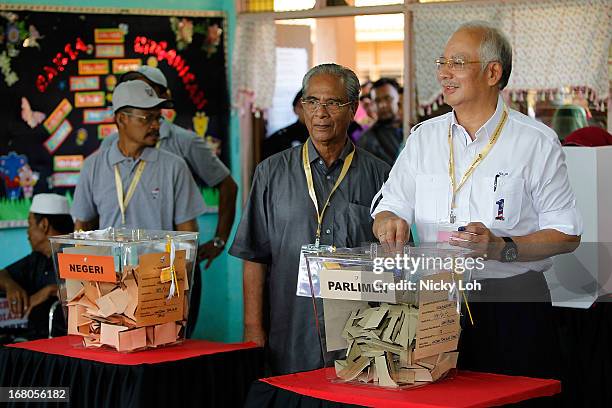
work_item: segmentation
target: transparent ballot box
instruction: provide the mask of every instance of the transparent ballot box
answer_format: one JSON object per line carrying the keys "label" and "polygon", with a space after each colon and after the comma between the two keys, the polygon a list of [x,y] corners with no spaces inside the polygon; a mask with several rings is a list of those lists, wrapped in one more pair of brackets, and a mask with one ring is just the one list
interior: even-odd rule
{"label": "transparent ballot box", "polygon": [[178,343],[185,339],[185,329],[189,311],[190,287],[197,258],[198,234],[189,232],[159,231],[121,228],[110,228],[105,230],[72,233],[67,235],[50,237],[55,270],[60,282],[60,296],[67,320],[68,334],[80,336],[78,346],[97,348],[107,346],[122,352],[127,352]]}
{"label": "transparent ballot box", "polygon": [[363,383],[381,387],[402,388],[424,385],[448,376],[456,367],[458,356],[457,348],[461,327],[460,321],[462,304],[466,299],[461,282],[469,278],[469,271],[457,262],[464,251],[440,248],[436,245],[404,248],[396,252],[386,254],[381,246],[374,244],[368,247],[354,248],[326,248],[317,252],[312,250],[305,253],[314,311],[321,344],[321,349],[328,379],[332,381]]}

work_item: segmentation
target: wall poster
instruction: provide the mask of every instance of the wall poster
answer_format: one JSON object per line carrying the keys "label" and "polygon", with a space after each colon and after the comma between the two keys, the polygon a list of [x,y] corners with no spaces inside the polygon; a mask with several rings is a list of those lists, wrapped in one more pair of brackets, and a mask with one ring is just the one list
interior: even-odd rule
{"label": "wall poster", "polygon": [[[162,11],[132,10],[56,7],[50,6],[0,5],[0,177],[0,228],[22,226],[27,224],[26,220],[33,193],[52,192],[67,195],[70,199],[84,159],[96,151],[102,139],[116,131],[111,107],[113,90],[121,75],[142,65],[156,66],[166,75],[176,108],[163,111],[166,119],[195,132],[210,144],[225,163],[229,165],[228,133],[229,125],[229,99],[226,64],[226,31],[225,15],[221,12],[185,11]],[[202,192],[210,211],[215,211],[218,201],[216,191],[203,185]]]}

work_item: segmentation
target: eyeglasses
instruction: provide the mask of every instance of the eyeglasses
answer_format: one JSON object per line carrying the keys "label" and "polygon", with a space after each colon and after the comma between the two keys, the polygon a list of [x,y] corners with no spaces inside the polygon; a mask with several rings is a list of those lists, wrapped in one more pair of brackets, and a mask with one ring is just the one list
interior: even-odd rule
{"label": "eyeglasses", "polygon": [[314,99],[302,99],[301,102],[305,110],[310,113],[314,113],[320,107],[325,107],[328,113],[335,114],[339,112],[342,107],[349,105],[354,102],[351,101],[344,103],[337,101],[332,100],[328,102],[323,103],[318,100]]}
{"label": "eyeglasses", "polygon": [[163,116],[159,113],[155,114],[143,115],[139,115],[132,112],[126,111],[125,111],[121,113],[123,113],[129,116],[135,117],[140,119],[142,120],[144,124],[148,126],[154,123],[158,123],[162,120]]}
{"label": "eyeglasses", "polygon": [[[445,57],[440,57],[435,60],[436,66],[439,71],[443,66],[447,66],[449,70],[456,71],[461,71],[465,69],[465,65],[470,64],[481,63],[484,61],[467,61],[462,58],[458,57],[449,59],[443,58]],[[486,63],[492,62],[496,62],[494,61],[489,61]]]}

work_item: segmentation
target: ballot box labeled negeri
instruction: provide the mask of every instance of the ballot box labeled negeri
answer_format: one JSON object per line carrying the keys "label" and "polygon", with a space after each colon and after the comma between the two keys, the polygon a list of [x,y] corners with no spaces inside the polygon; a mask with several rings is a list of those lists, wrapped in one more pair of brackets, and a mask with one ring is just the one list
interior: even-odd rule
{"label": "ballot box labeled negeri", "polygon": [[70,233],[72,234],[50,237],[55,270],[60,282],[60,296],[67,320],[68,334],[81,336],[82,340],[77,345],[95,348],[107,346],[122,352],[127,352],[178,343],[185,339],[185,328],[189,311],[190,287],[197,258],[198,234],[190,232],[160,231],[120,228],[109,228],[104,230]]}
{"label": "ballot box labeled negeri", "polygon": [[335,369],[326,371],[330,381],[350,382],[395,388],[404,388],[424,385],[452,375],[456,367],[458,356],[457,348],[460,333],[462,303],[467,302],[466,294],[462,289],[462,282],[469,280],[470,269],[465,268],[464,251],[440,248],[437,244],[415,247],[405,247],[398,251],[386,252],[382,246],[373,245],[359,248],[330,248],[305,253],[316,324],[320,339],[324,364]]}

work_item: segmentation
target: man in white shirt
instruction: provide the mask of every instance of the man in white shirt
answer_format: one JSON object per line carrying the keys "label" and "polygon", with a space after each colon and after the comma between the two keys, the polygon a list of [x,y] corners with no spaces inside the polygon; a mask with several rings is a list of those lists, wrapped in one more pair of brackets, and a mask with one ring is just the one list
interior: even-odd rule
{"label": "man in white shirt", "polygon": [[[373,230],[382,243],[393,245],[408,241],[409,224],[415,223],[422,241],[435,241],[438,223],[453,221],[465,231],[454,232],[451,244],[459,246],[490,248],[488,256],[503,261],[528,260],[549,255],[538,244],[579,242],[582,231],[582,221],[576,209],[574,195],[569,184],[563,151],[554,130],[506,106],[499,93],[507,83],[511,71],[512,51],[508,42],[498,30],[479,23],[463,25],[449,40],[443,55],[436,61],[438,68],[437,74],[446,103],[453,107],[453,112],[428,120],[415,127],[379,195],[379,201],[373,212],[375,220]],[[452,136],[455,188],[454,194],[450,175],[450,157],[449,128]],[[509,253],[508,247],[515,249]]]}
{"label": "man in white shirt", "polygon": [[[574,194],[569,184],[564,156],[558,137],[552,129],[506,106],[500,95],[510,76],[513,52],[508,41],[500,31],[483,22],[475,22],[462,25],[450,38],[442,56],[436,60],[438,78],[445,100],[454,109],[450,113],[424,122],[413,129],[386,182],[373,202],[373,232],[385,246],[399,247],[409,239],[410,224],[414,224],[422,242],[436,242],[440,227],[454,224],[457,228],[451,234],[450,245],[466,247],[491,259],[503,262],[538,260],[576,247],[581,239],[582,221],[576,209]],[[541,273],[528,269],[508,277],[499,274],[483,283],[483,295],[492,296],[495,303],[471,303],[475,326],[465,323],[460,347],[460,362],[464,368],[512,374],[550,377],[558,374],[558,351],[550,304],[545,281]],[[542,303],[528,303],[510,298],[511,304],[499,300],[508,293],[527,292]],[[493,269],[502,265],[493,260]],[[519,265],[505,264],[511,269]]]}

